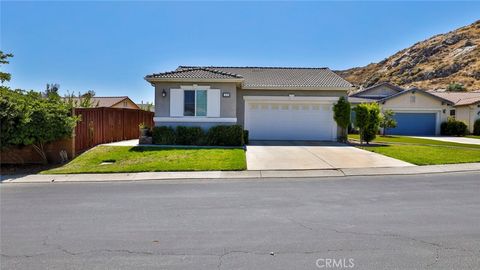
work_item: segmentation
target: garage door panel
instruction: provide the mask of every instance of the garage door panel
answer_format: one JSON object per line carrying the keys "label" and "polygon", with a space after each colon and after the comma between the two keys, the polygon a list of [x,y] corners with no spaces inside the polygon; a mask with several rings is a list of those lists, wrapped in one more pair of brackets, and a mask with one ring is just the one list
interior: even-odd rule
{"label": "garage door panel", "polygon": [[395,135],[436,135],[436,113],[419,113],[411,112],[413,113],[401,112],[395,112],[394,118],[397,122],[397,127],[392,129],[388,129],[387,133]]}
{"label": "garage door panel", "polygon": [[246,121],[247,125],[246,127],[249,131],[249,135],[252,140],[331,140],[335,137],[333,133],[335,124],[333,120],[333,112],[331,112],[331,106],[327,104],[302,104],[274,103],[270,104],[252,103],[247,105]]}

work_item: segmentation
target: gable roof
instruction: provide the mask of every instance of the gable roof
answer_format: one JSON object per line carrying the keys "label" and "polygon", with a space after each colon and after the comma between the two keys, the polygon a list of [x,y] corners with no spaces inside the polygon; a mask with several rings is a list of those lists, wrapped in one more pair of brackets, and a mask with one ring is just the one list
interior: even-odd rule
{"label": "gable roof", "polygon": [[382,82],[384,83],[381,83],[371,86],[359,91],[352,94],[349,96],[355,97],[361,94],[364,94],[369,91],[377,88],[383,86],[385,86],[397,92],[397,93],[400,92],[404,91],[405,89],[387,82]]}
{"label": "gable roof", "polygon": [[451,101],[433,94],[427,91],[417,88],[410,88],[410,89],[402,91],[379,100],[377,101],[380,103],[404,94],[409,93],[414,91],[422,93],[432,97],[448,104],[453,105],[453,101],[452,103]]}
{"label": "gable roof", "polygon": [[200,66],[180,66],[174,71],[154,74],[146,76],[146,80],[151,82],[153,78],[172,79],[236,79],[242,83],[242,87],[246,89],[293,89],[297,88],[304,89],[340,89],[344,90],[349,89],[353,86],[328,68],[308,68],[286,67],[222,67],[208,66],[204,67]]}
{"label": "gable roof", "polygon": [[[127,96],[118,96],[100,97],[94,96],[91,100],[93,104],[98,105],[97,107],[111,107],[125,100],[127,100],[139,108],[137,104],[136,104]],[[80,102],[80,98],[77,97],[73,97],[75,98],[72,98],[74,102]]]}
{"label": "gable roof", "polygon": [[450,101],[456,106],[461,106],[474,104],[480,102],[480,92],[445,92],[429,91],[429,93],[441,97]]}
{"label": "gable roof", "polygon": [[161,73],[156,73],[146,76],[146,78],[183,78],[206,79],[237,79],[242,78],[242,76],[212,68],[202,67],[188,67],[190,68],[178,69],[178,68],[174,71],[165,72]]}

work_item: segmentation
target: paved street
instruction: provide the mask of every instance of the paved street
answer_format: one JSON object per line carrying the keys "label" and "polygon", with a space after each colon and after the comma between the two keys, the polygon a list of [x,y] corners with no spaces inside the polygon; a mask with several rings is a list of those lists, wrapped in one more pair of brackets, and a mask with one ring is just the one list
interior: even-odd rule
{"label": "paved street", "polygon": [[317,179],[223,180],[192,180],[86,183],[1,184],[1,269],[260,269],[343,269],[325,267],[328,261],[333,259],[352,269],[480,269],[480,172],[424,175],[326,178]]}

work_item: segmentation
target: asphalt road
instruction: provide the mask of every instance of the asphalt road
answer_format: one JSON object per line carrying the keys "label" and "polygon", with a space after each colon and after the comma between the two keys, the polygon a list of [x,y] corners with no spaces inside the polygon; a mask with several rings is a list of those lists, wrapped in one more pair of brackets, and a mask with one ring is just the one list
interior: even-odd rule
{"label": "asphalt road", "polygon": [[451,173],[431,175],[302,179],[185,181],[166,181],[103,183],[1,184],[1,269],[256,269],[480,269],[480,173]]}

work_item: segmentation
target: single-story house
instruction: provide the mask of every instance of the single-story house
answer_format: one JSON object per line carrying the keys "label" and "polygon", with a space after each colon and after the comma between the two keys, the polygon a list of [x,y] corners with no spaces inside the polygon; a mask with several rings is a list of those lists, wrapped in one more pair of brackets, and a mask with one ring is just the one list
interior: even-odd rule
{"label": "single-story house", "polygon": [[458,120],[462,121],[466,123],[470,132],[473,132],[474,124],[477,119],[480,119],[480,92],[477,91],[473,92],[447,92],[431,91],[430,93],[443,98],[449,100],[454,103],[455,110],[451,112],[451,116]]}
{"label": "single-story house", "polygon": [[[139,109],[141,108],[135,103],[127,96],[112,96],[104,97],[94,96],[91,100],[92,104],[96,107],[118,108]],[[74,106],[81,106],[79,105],[81,102],[81,98],[75,97],[72,98]],[[71,99],[69,98],[64,98],[67,99]]]}
{"label": "single-story house", "polygon": [[342,96],[346,96],[352,88],[351,84],[327,68],[254,67],[225,67],[179,66],[176,70],[148,75],[144,78],[155,87],[155,114],[154,121],[156,126],[197,126],[207,129],[216,125],[226,125],[239,124],[249,131],[250,140],[336,140],[338,127],[333,119],[333,104]]}
{"label": "single-story house", "polygon": [[451,117],[466,123],[470,131],[473,131],[473,125],[476,119],[480,118],[480,92],[445,92],[427,91],[416,88],[406,89],[387,83],[381,83],[349,95],[349,100],[353,106],[361,103],[374,102],[378,102],[381,106],[382,111],[390,109],[396,113],[394,117],[397,122],[397,127],[389,130],[387,133],[401,135],[440,135],[440,125]]}

